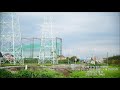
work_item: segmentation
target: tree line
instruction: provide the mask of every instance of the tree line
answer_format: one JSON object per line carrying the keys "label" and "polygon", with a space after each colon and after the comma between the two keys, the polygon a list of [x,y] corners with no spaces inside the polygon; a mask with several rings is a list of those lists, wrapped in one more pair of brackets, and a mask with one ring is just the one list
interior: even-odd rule
{"label": "tree line", "polygon": [[108,61],[108,64],[113,64],[120,65],[120,55],[115,55],[117,56],[108,57],[108,60],[107,57],[104,61],[106,64]]}

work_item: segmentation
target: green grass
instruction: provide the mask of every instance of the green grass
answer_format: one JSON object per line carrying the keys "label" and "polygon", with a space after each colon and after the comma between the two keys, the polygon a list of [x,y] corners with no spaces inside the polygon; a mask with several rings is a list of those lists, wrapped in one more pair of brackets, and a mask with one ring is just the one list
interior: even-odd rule
{"label": "green grass", "polygon": [[67,77],[72,78],[86,78],[86,72],[84,71],[74,71]]}
{"label": "green grass", "polygon": [[57,71],[47,69],[39,70],[33,71],[35,70],[21,70],[13,73],[9,71],[2,69],[0,69],[0,78],[64,78],[64,75],[62,73],[56,72]]}
{"label": "green grass", "polygon": [[[20,70],[19,72],[19,70],[14,73],[12,73],[6,70],[0,69],[0,78],[12,78],[10,77],[17,78],[120,78],[120,65],[114,65],[108,66],[108,68],[105,67],[105,68],[96,69],[92,69],[88,71],[72,70],[69,72],[71,73],[67,75],[69,76],[64,76],[63,74],[58,72],[54,70],[47,69],[38,67],[36,66],[42,66],[43,64],[39,64],[39,65],[35,63],[33,64],[29,63],[31,64],[27,64],[29,68],[30,65],[31,69],[28,68],[28,70]],[[14,66],[16,65],[10,64],[4,64],[4,66]],[[48,66],[52,66],[52,64],[51,64],[47,63],[49,64],[45,64],[43,65],[47,67]]]}
{"label": "green grass", "polygon": [[10,66],[22,66],[20,64],[16,64],[16,65],[8,63],[4,63],[6,64],[1,64],[1,67]]}
{"label": "green grass", "polygon": [[28,64],[26,63],[33,63],[31,64],[38,63],[38,59],[36,57],[35,59],[31,58],[25,58],[24,61],[24,63]]}
{"label": "green grass", "polygon": [[4,69],[0,69],[0,78],[11,78],[15,76],[11,73],[11,72]]}
{"label": "green grass", "polygon": [[35,71],[33,75],[34,78],[63,78],[64,77],[62,73],[59,73],[53,70],[52,70],[44,69],[46,70]]}
{"label": "green grass", "polygon": [[72,78],[120,78],[120,66],[109,66],[108,68],[104,68],[97,70],[93,69],[95,70],[83,71],[72,71],[72,72],[69,77]]}

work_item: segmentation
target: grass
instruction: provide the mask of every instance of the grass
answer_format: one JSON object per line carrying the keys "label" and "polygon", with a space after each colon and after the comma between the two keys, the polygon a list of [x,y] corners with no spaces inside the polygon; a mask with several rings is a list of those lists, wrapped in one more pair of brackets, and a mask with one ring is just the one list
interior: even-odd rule
{"label": "grass", "polygon": [[[94,69],[88,71],[72,70],[71,71],[69,75],[68,76],[64,76],[64,75],[54,70],[44,69],[40,69],[42,70],[38,69],[40,68],[36,69],[37,67],[35,66],[43,66],[43,65],[47,67],[51,66],[53,65],[49,63],[45,64],[29,63],[25,63],[26,66],[26,64],[31,67],[33,66],[33,69],[26,70],[22,70],[21,72],[21,70],[11,74],[11,72],[3,70],[0,69],[0,78],[7,78],[11,77],[15,78],[19,77],[17,78],[120,78],[120,65],[111,65],[107,67],[109,68],[104,67],[106,68]],[[7,63],[5,64],[0,65],[3,66],[17,66],[20,64],[16,65],[15,65]]]}
{"label": "grass", "polygon": [[13,74],[11,72],[4,69],[0,69],[0,78],[12,78],[13,76]]}
{"label": "grass", "polygon": [[120,78],[120,66],[110,66],[107,68],[103,68],[98,70],[92,69],[94,70],[84,71],[73,71],[70,75],[69,77],[72,78]]}
{"label": "grass", "polygon": [[40,70],[35,70],[37,71],[31,70],[21,70],[13,73],[4,69],[0,69],[0,78],[62,78],[65,76],[61,73],[57,72],[53,70],[48,69]]}
{"label": "grass", "polygon": [[39,72],[39,70],[34,72],[33,76],[34,75],[33,77],[36,78],[63,78],[64,77],[62,73],[59,73],[53,70],[45,69],[44,70],[40,70]]}

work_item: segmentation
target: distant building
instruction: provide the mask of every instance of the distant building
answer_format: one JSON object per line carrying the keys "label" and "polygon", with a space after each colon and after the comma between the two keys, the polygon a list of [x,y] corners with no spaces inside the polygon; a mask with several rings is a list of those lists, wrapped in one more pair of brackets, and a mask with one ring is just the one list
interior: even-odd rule
{"label": "distant building", "polygon": [[60,56],[59,55],[57,59],[60,60],[65,60],[67,58],[65,56],[61,55]]}
{"label": "distant building", "polygon": [[9,53],[7,53],[2,56],[8,61],[14,61],[15,59],[13,55]]}
{"label": "distant building", "polygon": [[102,58],[100,58],[96,60],[98,63],[103,63],[104,61],[104,59]]}
{"label": "distant building", "polygon": [[90,63],[95,65],[95,61],[92,60]]}

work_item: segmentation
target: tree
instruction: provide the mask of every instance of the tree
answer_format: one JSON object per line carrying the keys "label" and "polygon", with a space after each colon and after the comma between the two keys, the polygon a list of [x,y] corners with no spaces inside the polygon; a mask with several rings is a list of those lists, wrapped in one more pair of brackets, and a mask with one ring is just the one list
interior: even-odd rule
{"label": "tree", "polygon": [[0,57],[3,57],[1,51],[0,53]]}
{"label": "tree", "polygon": [[80,60],[76,57],[78,56],[72,56],[70,59],[70,61],[75,62],[75,58],[78,62]]}
{"label": "tree", "polygon": [[[119,66],[120,62],[120,55],[118,55],[116,56],[108,57],[108,64],[118,64]],[[107,59],[103,61],[105,62],[106,63],[107,63]]]}

